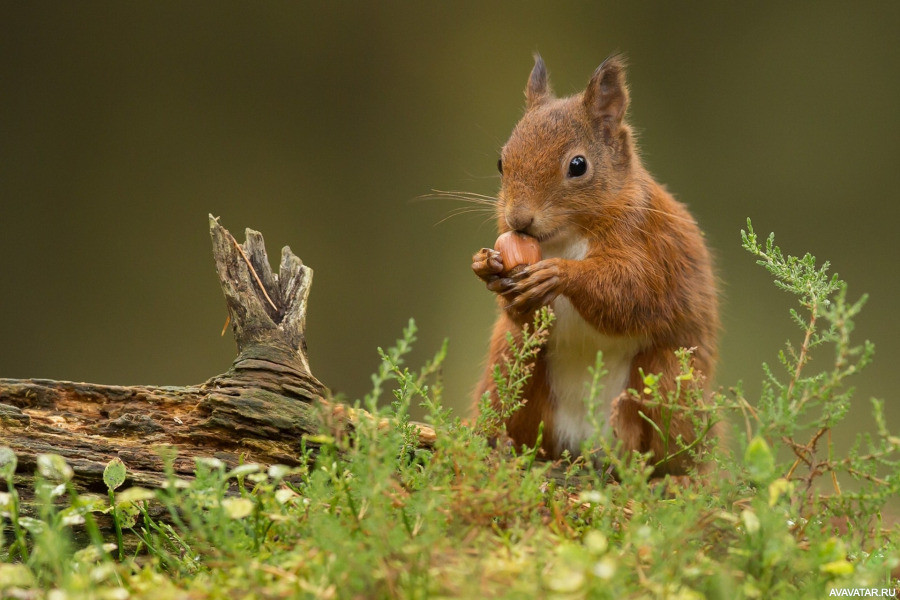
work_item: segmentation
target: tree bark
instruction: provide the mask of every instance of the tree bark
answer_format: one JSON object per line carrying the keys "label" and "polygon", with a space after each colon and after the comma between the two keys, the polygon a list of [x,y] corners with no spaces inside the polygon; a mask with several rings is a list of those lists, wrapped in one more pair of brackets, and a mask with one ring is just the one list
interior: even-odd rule
{"label": "tree bark", "polygon": [[[9,446],[18,456],[17,479],[28,478],[35,471],[37,455],[54,452],[64,457],[76,473],[73,480],[79,491],[106,492],[101,476],[107,463],[116,456],[126,464],[130,483],[153,487],[163,483],[163,460],[152,448],[165,445],[176,449],[175,472],[188,478],[193,472],[196,457],[216,457],[232,467],[241,462],[298,465],[303,436],[320,432],[319,411],[345,421],[372,417],[361,411],[350,411],[329,402],[327,388],[310,372],[304,333],[307,301],[313,273],[287,246],[283,248],[279,273],[273,273],[266,254],[262,234],[247,228],[245,244],[241,244],[210,215],[209,221],[213,253],[239,354],[228,371],[194,387],[112,386],[60,381],[0,379],[0,446]],[[424,445],[434,442],[434,430],[420,425],[420,440]],[[23,485],[19,493],[29,490],[31,485]]]}

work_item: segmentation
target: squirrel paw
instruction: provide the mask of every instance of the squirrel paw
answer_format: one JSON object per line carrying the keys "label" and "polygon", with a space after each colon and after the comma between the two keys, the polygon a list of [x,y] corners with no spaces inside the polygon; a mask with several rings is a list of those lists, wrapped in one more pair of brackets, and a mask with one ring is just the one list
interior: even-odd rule
{"label": "squirrel paw", "polygon": [[503,269],[501,254],[497,251],[489,248],[483,248],[472,256],[472,268],[476,275],[488,284],[498,280]]}
{"label": "squirrel paw", "polygon": [[510,279],[501,279],[497,283],[510,281],[504,290],[498,290],[510,301],[506,309],[514,314],[527,315],[544,306],[548,305],[560,294],[562,287],[562,270],[559,264],[559,259],[546,259],[527,267]]}

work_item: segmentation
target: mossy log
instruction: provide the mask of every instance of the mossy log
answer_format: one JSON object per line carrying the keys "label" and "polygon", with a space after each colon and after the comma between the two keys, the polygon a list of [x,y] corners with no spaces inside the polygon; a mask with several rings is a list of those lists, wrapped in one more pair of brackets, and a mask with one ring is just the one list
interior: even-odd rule
{"label": "mossy log", "polygon": [[[344,421],[372,417],[360,411],[350,411],[327,401],[328,389],[310,372],[304,333],[307,302],[313,273],[287,246],[282,249],[279,273],[271,271],[261,234],[247,228],[245,244],[240,244],[211,214],[209,220],[214,257],[239,353],[228,371],[192,387],[115,386],[34,379],[0,379],[0,446],[9,446],[18,456],[17,480],[24,482],[19,492],[27,493],[32,486],[24,481],[35,471],[37,455],[51,452],[63,456],[75,471],[74,483],[80,491],[106,492],[101,477],[106,464],[117,456],[127,465],[130,483],[154,487],[163,481],[163,461],[153,448],[167,445],[177,450],[175,473],[188,478],[193,472],[196,457],[216,457],[232,467],[242,462],[298,465],[302,436],[321,432],[320,412]],[[430,444],[434,438],[433,430],[420,426],[421,443]]]}

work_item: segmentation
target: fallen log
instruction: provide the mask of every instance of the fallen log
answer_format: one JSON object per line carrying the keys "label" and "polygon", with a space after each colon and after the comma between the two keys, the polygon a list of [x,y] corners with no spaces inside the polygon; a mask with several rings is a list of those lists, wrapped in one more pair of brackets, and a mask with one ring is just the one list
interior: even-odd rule
{"label": "fallen log", "polygon": [[[278,273],[272,272],[261,233],[248,229],[242,245],[210,214],[209,223],[215,262],[239,353],[228,370],[196,386],[115,386],[35,379],[0,379],[0,446],[9,446],[18,456],[17,480],[26,484],[17,488],[26,493],[32,486],[24,482],[35,471],[38,454],[53,453],[63,456],[75,472],[73,481],[78,491],[106,492],[101,476],[107,463],[118,456],[126,465],[130,483],[156,488],[164,481],[163,461],[152,448],[165,445],[176,449],[175,474],[188,477],[193,473],[197,457],[216,457],[230,467],[247,462],[294,465],[300,462],[303,437],[320,433],[322,411],[344,422],[373,416],[328,402],[328,390],[310,371],[304,334],[307,302],[314,273],[285,245]],[[427,445],[434,441],[434,430],[420,425],[420,441]]]}

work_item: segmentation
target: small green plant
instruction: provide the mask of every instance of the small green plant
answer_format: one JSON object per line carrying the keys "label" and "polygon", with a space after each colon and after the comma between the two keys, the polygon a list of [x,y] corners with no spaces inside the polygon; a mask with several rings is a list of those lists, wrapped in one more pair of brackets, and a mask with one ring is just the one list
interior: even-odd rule
{"label": "small green plant", "polygon": [[[447,351],[446,343],[418,370],[404,364],[417,335],[412,321],[394,346],[382,352],[370,393],[357,403],[373,416],[356,420],[351,429],[331,424],[306,439],[295,466],[242,464],[230,469],[217,459],[197,459],[193,478],[177,477],[171,448],[156,448],[165,465],[166,483],[157,491],[127,485],[127,466],[115,459],[105,469],[106,498],[75,493],[71,469],[60,456],[42,455],[34,481],[35,503],[24,507],[16,490],[16,454],[0,446],[0,477],[7,487],[0,495],[0,598],[171,598],[192,597],[329,598],[528,597],[595,598],[823,598],[836,588],[885,589],[896,585],[890,574],[900,563],[898,527],[882,518],[884,503],[898,493],[900,439],[889,431],[879,402],[873,402],[874,428],[841,457],[833,442],[853,395],[847,381],[872,359],[872,346],[851,344],[850,335],[863,301],[848,303],[846,285],[809,257],[784,256],[771,236],[762,244],[748,222],[743,244],[774,277],[777,285],[797,296],[801,307],[790,315],[800,327],[800,343],[786,346],[774,367],[764,366],[765,385],[759,398],[747,399],[740,386],[706,399],[696,390],[687,352],[681,352],[683,389],[662,398],[657,374],[643,374],[648,402],[672,411],[685,411],[696,422],[697,438],[673,441],[669,456],[689,453],[704,465],[704,474],[689,483],[648,478],[654,467],[645,456],[625,457],[604,429],[605,407],[597,405],[604,371],[599,355],[587,393],[588,417],[597,434],[580,456],[553,464],[538,460],[538,450],[490,441],[503,435],[503,421],[528,399],[521,396],[533,362],[552,326],[552,314],[542,310],[519,338],[510,338],[509,360],[494,371],[500,402],[482,401],[482,416],[471,426],[444,408],[441,366]],[[418,403],[438,435],[433,445],[420,444],[408,410]],[[734,423],[733,450],[701,442],[718,421]],[[97,523],[101,515],[112,523],[106,536]],[[378,402],[390,387],[390,403]]]}
{"label": "small green plant", "polygon": [[[7,556],[11,558],[17,556],[21,559],[27,561],[29,556],[26,540],[25,530],[19,518],[20,503],[18,494],[14,484],[14,476],[18,463],[16,455],[8,447],[0,447],[0,474],[6,485],[8,491],[4,494],[0,494],[0,506],[1,514],[9,519],[14,535],[14,541],[7,551]],[[4,531],[0,529],[0,537]]]}
{"label": "small green plant", "polygon": [[[802,257],[784,256],[771,235],[761,244],[748,219],[748,228],[742,234],[744,248],[759,258],[758,263],[775,276],[778,287],[798,297],[801,310],[790,310],[791,317],[804,336],[799,347],[789,342],[778,358],[782,374],[768,365],[764,365],[765,379],[761,396],[755,406],[742,402],[746,417],[747,439],[759,436],[771,447],[787,446],[795,456],[791,465],[783,475],[786,480],[800,483],[804,488],[799,515],[806,520],[826,505],[863,525],[863,521],[872,518],[885,501],[900,492],[898,475],[900,440],[889,434],[883,415],[883,402],[872,399],[876,433],[860,436],[848,456],[837,458],[831,432],[847,415],[854,389],[845,382],[871,362],[875,346],[867,341],[859,346],[850,342],[855,320],[865,303],[866,295],[855,302],[847,301],[847,285],[835,275],[828,275],[829,263],[817,266],[814,256],[807,254]],[[827,368],[809,373],[813,353],[825,354],[829,349],[832,355]],[[827,477],[834,488],[831,495],[817,494],[814,485],[821,477]],[[854,493],[842,490],[839,475],[847,475],[860,486]]]}
{"label": "small green plant", "polygon": [[124,483],[126,476],[126,468],[121,459],[116,458],[109,462],[104,469],[103,478],[104,482],[108,489],[108,498],[115,529],[117,545],[118,559],[123,560],[122,515],[115,499],[115,490]]}
{"label": "small green plant", "polygon": [[521,341],[517,342],[512,333],[507,332],[506,340],[508,351],[503,364],[493,365],[492,373],[498,396],[498,404],[494,404],[488,392],[479,399],[479,408],[478,419],[475,426],[476,430],[489,437],[497,436],[503,433],[504,424],[510,416],[524,405],[523,391],[532,374],[535,358],[541,350],[548,337],[550,328],[555,318],[551,310],[545,307],[535,313],[533,322],[530,326],[526,322],[521,333]]}

